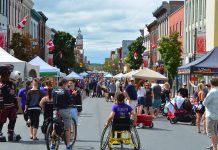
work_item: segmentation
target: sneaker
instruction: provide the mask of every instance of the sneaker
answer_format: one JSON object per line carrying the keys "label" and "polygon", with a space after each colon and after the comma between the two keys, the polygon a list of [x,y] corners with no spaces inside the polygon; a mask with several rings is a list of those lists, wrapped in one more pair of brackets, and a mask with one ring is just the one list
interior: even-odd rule
{"label": "sneaker", "polygon": [[50,150],[55,150],[55,145],[52,144],[50,147]]}

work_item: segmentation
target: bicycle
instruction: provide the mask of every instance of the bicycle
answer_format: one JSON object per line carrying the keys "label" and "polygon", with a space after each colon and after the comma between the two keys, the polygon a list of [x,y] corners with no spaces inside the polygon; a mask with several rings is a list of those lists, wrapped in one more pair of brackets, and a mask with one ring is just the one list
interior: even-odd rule
{"label": "bicycle", "polygon": [[[49,124],[46,133],[45,137],[46,141],[46,146],[48,150],[50,150],[51,143],[52,144],[53,144],[55,148],[55,150],[58,150],[60,145],[61,141],[64,141],[65,145],[68,143],[66,143],[65,134],[64,123],[61,117],[59,111],[58,113],[58,109],[54,109],[53,114],[53,118],[51,122]],[[72,148],[75,143],[77,134],[77,127],[76,122],[74,118],[72,118],[71,130],[70,147]]]}

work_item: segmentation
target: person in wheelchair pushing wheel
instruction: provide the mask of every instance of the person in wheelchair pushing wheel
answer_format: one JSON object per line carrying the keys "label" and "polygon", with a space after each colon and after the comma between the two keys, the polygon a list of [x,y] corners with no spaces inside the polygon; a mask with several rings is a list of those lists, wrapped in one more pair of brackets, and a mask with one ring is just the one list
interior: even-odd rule
{"label": "person in wheelchair pushing wheel", "polygon": [[[107,126],[115,119],[130,119],[130,116],[134,121],[134,125],[136,121],[136,114],[133,109],[129,105],[125,104],[125,97],[123,93],[121,93],[117,95],[117,104],[113,105],[112,110],[112,112],[111,112],[107,122],[105,125],[106,126]],[[119,137],[121,135],[118,135],[118,139]]]}

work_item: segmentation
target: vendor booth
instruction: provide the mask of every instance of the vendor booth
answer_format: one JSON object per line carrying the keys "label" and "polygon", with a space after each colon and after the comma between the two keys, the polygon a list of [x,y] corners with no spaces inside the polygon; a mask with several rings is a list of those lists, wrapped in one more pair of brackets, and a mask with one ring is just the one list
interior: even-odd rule
{"label": "vendor booth", "polygon": [[70,79],[83,79],[83,77],[73,71],[70,73],[70,74],[63,78]]}
{"label": "vendor booth", "polygon": [[214,49],[210,51],[206,54],[198,59],[186,65],[179,67],[178,74],[182,75],[183,74],[193,74],[210,75],[214,75],[218,74],[218,48],[214,48]]}
{"label": "vendor booth", "polygon": [[123,75],[123,78],[129,78],[134,77],[132,76],[140,71],[138,70],[133,70]]}
{"label": "vendor booth", "polygon": [[168,78],[159,73],[147,68],[143,68],[145,69],[140,70],[132,76],[135,77],[133,78],[139,79],[152,81],[159,80],[167,81],[168,79]]}
{"label": "vendor booth", "polygon": [[14,66],[14,70],[16,71],[20,71],[21,75],[22,79],[31,77],[34,78],[39,77],[39,66],[28,63],[24,61],[18,59],[14,57],[8,53],[3,49],[0,46],[0,65],[11,64]]}
{"label": "vendor booth", "polygon": [[46,76],[57,76],[57,78],[60,74],[60,69],[59,69],[55,67],[51,66],[48,64],[38,56],[36,57],[32,60],[29,62],[29,63],[33,65],[36,65],[40,66],[40,75],[41,77]]}
{"label": "vendor booth", "polygon": [[123,73],[120,73],[118,74],[113,77],[115,79],[119,79],[120,81],[123,77]]}

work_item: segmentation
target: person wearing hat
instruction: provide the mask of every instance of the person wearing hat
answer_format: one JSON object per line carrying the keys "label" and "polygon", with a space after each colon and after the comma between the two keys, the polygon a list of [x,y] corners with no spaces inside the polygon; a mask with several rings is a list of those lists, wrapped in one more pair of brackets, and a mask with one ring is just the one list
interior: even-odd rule
{"label": "person wearing hat", "polygon": [[10,80],[10,76],[13,71],[14,66],[12,65],[3,65],[5,66],[0,66],[0,141],[2,142],[6,142],[6,139],[2,132],[3,127],[7,120],[8,119],[9,119],[8,128],[8,141],[19,141],[21,138],[21,136],[15,134],[14,130],[16,122],[18,106],[16,95],[16,88],[15,84],[11,81]]}
{"label": "person wearing hat", "polygon": [[177,93],[178,93],[184,98],[188,98],[188,93],[187,84],[185,83],[183,83],[183,87],[179,89]]}
{"label": "person wearing hat", "polygon": [[130,82],[129,83],[126,87],[124,93],[127,99],[127,104],[128,104],[134,109],[136,107],[137,99],[137,93],[135,85],[135,81],[134,78],[130,78]]}

